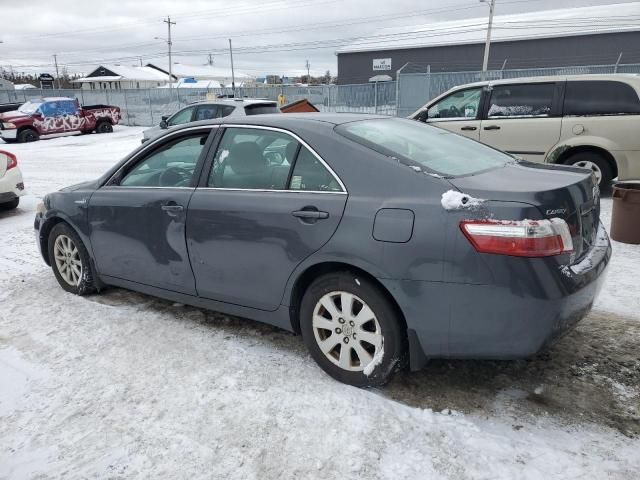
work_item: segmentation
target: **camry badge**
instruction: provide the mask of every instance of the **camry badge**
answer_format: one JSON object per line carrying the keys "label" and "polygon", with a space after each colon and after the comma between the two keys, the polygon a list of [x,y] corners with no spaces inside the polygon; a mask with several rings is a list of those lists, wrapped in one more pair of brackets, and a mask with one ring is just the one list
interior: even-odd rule
{"label": "camry badge", "polygon": [[559,208],[561,209],[550,209],[545,211],[546,215],[563,215],[566,213],[566,209],[565,209]]}

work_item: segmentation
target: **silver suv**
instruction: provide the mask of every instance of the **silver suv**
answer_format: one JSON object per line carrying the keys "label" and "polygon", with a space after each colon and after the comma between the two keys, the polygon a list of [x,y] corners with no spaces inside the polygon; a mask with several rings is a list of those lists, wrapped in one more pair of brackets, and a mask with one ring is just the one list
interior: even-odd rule
{"label": "silver suv", "polygon": [[281,113],[277,102],[263,99],[237,98],[223,99],[209,100],[193,103],[179,110],[169,117],[163,116],[159,125],[143,131],[142,144],[159,135],[165,130],[175,126],[194,121],[206,120],[216,118],[245,116],[270,113]]}

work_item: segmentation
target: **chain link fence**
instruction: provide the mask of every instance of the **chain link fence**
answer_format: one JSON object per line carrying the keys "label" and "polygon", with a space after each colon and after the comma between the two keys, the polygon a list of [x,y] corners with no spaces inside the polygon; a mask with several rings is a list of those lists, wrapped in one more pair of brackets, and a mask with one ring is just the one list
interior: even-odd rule
{"label": "chain link fence", "polygon": [[[282,93],[287,104],[306,98],[322,112],[378,113],[387,115],[408,116],[431,99],[455,86],[480,81],[512,78],[580,74],[631,73],[640,74],[640,64],[559,67],[553,68],[491,70],[486,72],[476,71],[430,73],[427,65],[407,64],[396,73],[396,81],[352,85],[288,86],[257,86],[236,88],[236,97],[262,98],[276,101]],[[149,89],[105,90],[65,89],[47,90],[34,89],[20,90],[0,90],[0,103],[23,102],[33,99],[55,96],[77,98],[82,105],[106,104],[119,106],[122,111],[122,123],[131,126],[148,126],[157,125],[163,116],[169,116],[180,108],[194,102],[233,94],[231,88],[211,89],[181,89],[153,88]]]}
{"label": "chain link fence", "polygon": [[[0,103],[22,102],[43,97],[64,97],[77,98],[82,105],[108,104],[120,107],[122,111],[122,124],[132,126],[150,126],[158,124],[163,116],[168,116],[182,107],[194,102],[232,95],[233,91],[229,88],[213,89],[197,89],[185,88],[181,89],[153,88],[149,89],[98,90],[66,89],[42,90],[38,89],[14,90],[0,90]],[[395,82],[385,82],[357,85],[327,85],[303,87],[293,86],[260,86],[236,88],[236,97],[260,98],[277,101],[282,93],[286,104],[303,99],[307,99],[322,112],[332,112],[380,113],[393,116],[396,111],[396,93]]]}

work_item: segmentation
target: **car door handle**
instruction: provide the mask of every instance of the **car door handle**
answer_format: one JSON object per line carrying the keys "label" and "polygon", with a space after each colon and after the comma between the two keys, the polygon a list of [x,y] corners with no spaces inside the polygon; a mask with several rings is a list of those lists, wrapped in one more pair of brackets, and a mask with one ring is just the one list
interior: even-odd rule
{"label": "car door handle", "polygon": [[460,128],[462,129],[460,130],[465,131],[473,131],[477,130],[477,127],[473,126],[464,126]]}
{"label": "car door handle", "polygon": [[184,210],[184,206],[173,203],[169,203],[169,204],[162,205],[161,208],[162,210],[167,212],[170,214],[174,214],[180,212]]}
{"label": "car door handle", "polygon": [[484,130],[500,130],[501,128],[500,126],[496,125],[492,125],[484,127]]}
{"label": "car door handle", "polygon": [[312,220],[325,219],[329,218],[329,213],[324,211],[320,211],[315,208],[311,208],[307,209],[304,209],[291,212],[293,216],[300,218],[304,220]]}

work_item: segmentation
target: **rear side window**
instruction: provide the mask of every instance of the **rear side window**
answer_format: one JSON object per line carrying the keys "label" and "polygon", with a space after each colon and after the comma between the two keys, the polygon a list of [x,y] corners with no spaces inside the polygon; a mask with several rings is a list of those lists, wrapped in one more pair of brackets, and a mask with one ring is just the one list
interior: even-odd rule
{"label": "rear side window", "polygon": [[254,115],[265,114],[278,113],[280,112],[277,106],[274,102],[273,104],[254,104],[245,106],[245,111],[246,115]]}
{"label": "rear side window", "polygon": [[567,81],[564,104],[564,115],[590,115],[640,114],[640,102],[637,92],[629,85],[621,82],[611,81]]}
{"label": "rear side window", "polygon": [[350,122],[337,126],[335,131],[344,136],[379,153],[401,161],[404,165],[417,166],[431,172],[446,176],[466,175],[494,168],[501,167],[515,160],[505,154],[467,138],[430,125],[409,120],[391,118]]}
{"label": "rear side window", "polygon": [[290,183],[290,189],[295,190],[314,191],[319,192],[323,191],[334,192],[339,192],[343,190],[334,177],[325,167],[306,147],[302,146],[296,160]]}
{"label": "rear side window", "polygon": [[526,117],[532,117],[547,116],[551,114],[555,89],[555,83],[533,83],[535,84],[505,85],[499,85],[492,88],[489,104],[488,117],[493,118]]}

